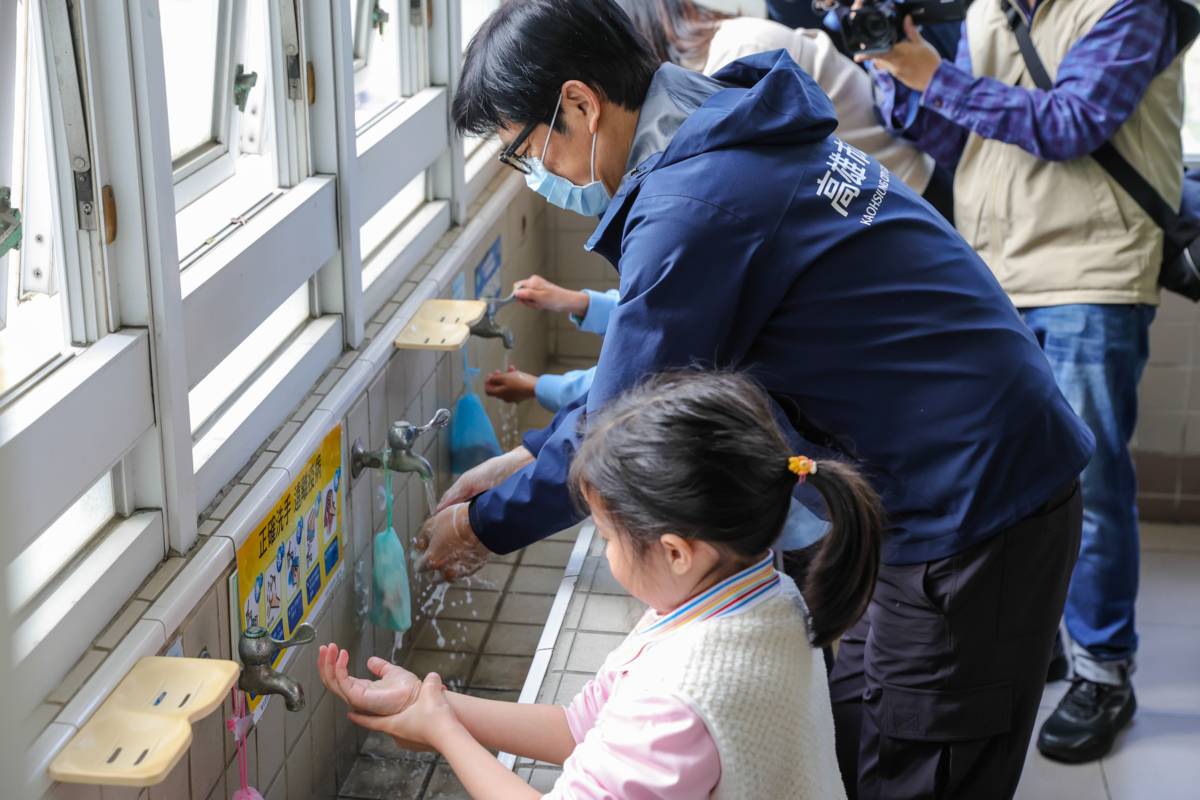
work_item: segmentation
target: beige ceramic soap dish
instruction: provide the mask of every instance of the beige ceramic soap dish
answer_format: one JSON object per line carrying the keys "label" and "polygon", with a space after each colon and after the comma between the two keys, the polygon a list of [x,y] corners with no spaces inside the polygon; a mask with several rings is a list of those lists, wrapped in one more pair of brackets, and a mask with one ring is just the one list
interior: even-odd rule
{"label": "beige ceramic soap dish", "polygon": [[190,746],[192,739],[191,724],[216,711],[237,681],[240,668],[234,661],[167,657],[148,657],[140,660],[52,763],[49,772],[52,779],[59,782],[138,787],[156,785],[164,780]]}

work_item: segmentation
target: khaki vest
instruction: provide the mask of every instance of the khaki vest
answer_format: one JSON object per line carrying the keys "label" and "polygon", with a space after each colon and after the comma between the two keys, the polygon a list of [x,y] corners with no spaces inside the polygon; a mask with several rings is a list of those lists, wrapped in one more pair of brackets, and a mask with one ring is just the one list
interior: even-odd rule
{"label": "khaki vest", "polygon": [[[1157,279],[1162,259],[1163,236],[1160,229],[1091,157],[1064,162],[1043,161],[1016,146],[970,134],[955,179],[955,214],[959,230],[990,266],[1016,307],[1030,307],[1082,303],[1158,303]],[[1113,138],[1116,147],[1162,195],[1178,208],[1182,193],[1183,55],[1151,83],[1138,109]],[[966,26],[974,74],[1031,89],[1035,88],[998,0],[976,0],[969,10]],[[1052,79],[1067,52],[1114,4],[1114,0],[1041,0],[1031,26],[1033,40]]]}

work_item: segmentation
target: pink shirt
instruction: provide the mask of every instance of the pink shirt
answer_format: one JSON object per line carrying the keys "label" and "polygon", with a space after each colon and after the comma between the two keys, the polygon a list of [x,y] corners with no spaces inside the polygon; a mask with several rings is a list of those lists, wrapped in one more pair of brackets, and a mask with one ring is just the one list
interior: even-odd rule
{"label": "pink shirt", "polygon": [[654,659],[645,657],[658,639],[683,625],[696,623],[712,616],[743,612],[774,595],[778,588],[778,578],[768,558],[662,617],[649,610],[629,638],[611,653],[603,666],[566,708],[568,726],[578,745],[563,766],[563,774],[547,797],[556,800],[689,800],[711,796],[722,774],[718,749],[704,722],[682,698],[651,689],[655,682],[638,680],[639,673],[653,678]]}

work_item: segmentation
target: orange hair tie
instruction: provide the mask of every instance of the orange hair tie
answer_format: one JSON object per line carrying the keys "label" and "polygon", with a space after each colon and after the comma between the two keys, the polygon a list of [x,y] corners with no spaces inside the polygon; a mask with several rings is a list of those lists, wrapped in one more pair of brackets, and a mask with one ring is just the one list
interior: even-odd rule
{"label": "orange hair tie", "polygon": [[804,482],[808,476],[817,473],[817,463],[813,460],[804,456],[795,456],[788,459],[788,470],[798,476],[800,482]]}

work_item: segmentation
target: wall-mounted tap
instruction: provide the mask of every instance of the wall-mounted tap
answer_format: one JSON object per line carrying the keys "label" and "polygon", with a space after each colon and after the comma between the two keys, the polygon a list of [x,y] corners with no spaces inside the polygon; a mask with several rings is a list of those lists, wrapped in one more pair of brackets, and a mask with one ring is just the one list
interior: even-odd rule
{"label": "wall-mounted tap", "polygon": [[415,426],[406,421],[393,423],[387,437],[387,444],[379,450],[367,451],[360,440],[356,440],[351,449],[351,475],[356,478],[366,468],[383,469],[394,472],[415,473],[427,482],[433,478],[433,468],[425,458],[411,451],[416,441],[422,434],[432,430],[444,428],[450,423],[451,412],[444,408],[438,410],[431,421],[423,426]]}
{"label": "wall-mounted tap", "polygon": [[502,339],[505,349],[512,350],[514,346],[514,339],[511,330],[499,325],[496,321],[495,316],[498,310],[516,301],[515,292],[504,298],[490,298],[486,301],[487,307],[484,317],[471,328],[471,334],[483,338],[498,338]]}
{"label": "wall-mounted tap", "polygon": [[271,665],[281,649],[305,644],[315,639],[315,629],[306,623],[298,627],[290,640],[282,641],[270,637],[265,629],[255,626],[248,628],[242,635],[239,641],[238,651],[243,667],[237,686],[243,691],[257,695],[277,694],[284,696],[287,710],[294,712],[302,710],[305,704],[303,688],[297,681],[273,669]]}

